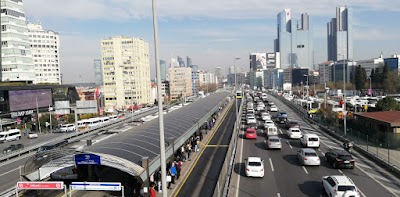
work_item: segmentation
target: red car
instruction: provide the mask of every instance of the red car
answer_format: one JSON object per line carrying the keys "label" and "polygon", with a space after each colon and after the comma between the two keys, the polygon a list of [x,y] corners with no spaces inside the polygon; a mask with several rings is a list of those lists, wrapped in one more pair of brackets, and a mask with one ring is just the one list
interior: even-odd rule
{"label": "red car", "polygon": [[256,128],[247,128],[246,133],[245,135],[246,139],[256,139],[257,137],[257,133],[255,129]]}

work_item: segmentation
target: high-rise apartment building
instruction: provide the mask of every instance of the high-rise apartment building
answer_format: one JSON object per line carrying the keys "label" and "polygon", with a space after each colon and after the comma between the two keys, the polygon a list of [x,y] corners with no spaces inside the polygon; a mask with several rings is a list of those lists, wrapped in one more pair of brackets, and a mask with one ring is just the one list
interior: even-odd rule
{"label": "high-rise apartment building", "polygon": [[216,76],[218,81],[221,82],[222,82],[223,76],[223,72],[222,67],[216,67],[215,70],[215,76]]}
{"label": "high-rise apartment building", "polygon": [[197,95],[197,94],[199,90],[199,83],[200,85],[199,78],[199,70],[198,65],[192,65],[190,66],[192,70],[192,91],[193,95]]}
{"label": "high-rise apartment building", "polygon": [[119,36],[101,40],[103,74],[104,88],[105,106],[107,109],[114,108],[120,109],[128,106],[137,104],[138,105],[150,103],[150,71],[149,48],[149,44],[140,38],[135,38]]}
{"label": "high-rise apartment building", "polygon": [[353,60],[353,47],[352,24],[352,12],[351,8],[345,7],[336,7],[336,18],[332,18],[330,22],[327,23],[327,50],[328,60],[337,61],[342,59]]}
{"label": "high-rise apartment building", "polygon": [[[1,63],[0,61],[1,68],[0,77],[1,81],[20,82],[33,83],[35,80],[35,67],[33,63],[31,49],[31,44],[29,40],[28,33],[22,0],[1,0],[1,34],[0,38],[1,44]],[[48,46],[47,42],[40,45]]]}
{"label": "high-rise apartment building", "polygon": [[171,67],[168,69],[170,94],[171,100],[176,100],[181,99],[185,97],[191,96],[193,95],[192,88],[192,70],[191,68],[183,67]]}
{"label": "high-rise apartment building", "polygon": [[95,85],[98,86],[102,86],[103,84],[103,71],[101,63],[101,60],[99,59],[95,59],[94,62],[94,75]]}
{"label": "high-rise apartment building", "polygon": [[36,84],[42,83],[46,83],[61,84],[61,79],[60,75],[61,73],[60,69],[59,46],[59,37],[58,33],[50,30],[43,30],[42,25],[40,24],[29,23],[27,26],[28,28],[29,39],[31,43],[31,48],[33,60],[35,67],[35,71],[36,79],[32,82]]}
{"label": "high-rise apartment building", "polygon": [[290,9],[286,9],[277,15],[277,33],[278,38],[274,41],[274,45],[275,51],[280,53],[279,57],[280,67],[284,69],[288,68],[305,67],[311,68],[313,65],[313,47],[312,28],[309,15],[306,13],[301,14],[301,18],[300,21],[296,20],[291,17],[291,13]]}
{"label": "high-rise apartment building", "polygon": [[167,79],[167,65],[165,60],[160,60],[160,69],[161,81],[166,81]]}

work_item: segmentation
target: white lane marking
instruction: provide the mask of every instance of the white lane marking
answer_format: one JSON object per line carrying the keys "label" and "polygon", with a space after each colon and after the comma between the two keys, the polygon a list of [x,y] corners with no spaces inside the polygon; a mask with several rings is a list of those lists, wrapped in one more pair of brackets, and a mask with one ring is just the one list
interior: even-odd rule
{"label": "white lane marking", "polygon": [[1,174],[0,173],[0,177],[7,174],[17,170],[21,167],[17,167],[17,168],[10,170]]}
{"label": "white lane marking", "polygon": [[338,170],[342,175],[343,173],[339,168]]}
{"label": "white lane marking", "polygon": [[362,163],[357,163],[357,165],[362,167],[364,168],[373,169],[371,167]]}
{"label": "white lane marking", "polygon": [[[394,193],[393,189],[390,188],[386,186],[379,181],[369,173],[364,170],[357,165],[355,167],[362,171],[362,172],[368,176],[384,188],[392,194],[393,194],[393,196],[399,197],[399,195],[398,195],[395,193]],[[360,191],[362,190],[358,189],[363,196],[366,196]]]}
{"label": "white lane marking", "polygon": [[292,147],[289,141],[286,141],[290,148],[292,149]]}
{"label": "white lane marking", "polygon": [[277,192],[277,197],[281,197],[279,192],[278,194]]}
{"label": "white lane marking", "polygon": [[302,166],[304,171],[305,171],[306,174],[308,174],[308,172],[306,168],[304,167],[306,166]]}
{"label": "white lane marking", "polygon": [[274,167],[273,166],[272,159],[270,157],[269,160],[271,167],[271,169],[274,173]]}
{"label": "white lane marking", "polygon": [[[279,131],[282,135],[283,133],[281,129],[280,128]],[[279,193],[278,192],[278,194],[279,194]]]}
{"label": "white lane marking", "polygon": [[[244,142],[243,138],[238,138],[241,139],[241,144],[239,162],[239,169],[238,171],[240,172],[242,169],[241,164],[242,160],[243,146],[243,140]],[[236,197],[238,197],[239,191],[240,177],[241,177],[240,173],[239,173],[237,181],[236,185],[237,185],[236,193]],[[241,132],[241,127],[240,130]]]}

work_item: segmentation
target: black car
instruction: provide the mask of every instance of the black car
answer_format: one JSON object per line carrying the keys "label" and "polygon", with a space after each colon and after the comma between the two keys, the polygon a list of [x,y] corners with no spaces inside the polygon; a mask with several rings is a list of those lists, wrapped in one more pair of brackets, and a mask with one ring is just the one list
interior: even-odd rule
{"label": "black car", "polygon": [[278,116],[281,116],[288,117],[288,116],[287,112],[280,112],[279,111]]}
{"label": "black car", "polygon": [[278,116],[276,120],[277,123],[284,124],[287,122],[287,117],[279,115]]}
{"label": "black car", "polygon": [[286,129],[295,128],[299,128],[300,130],[300,124],[298,122],[290,121],[286,121]]}
{"label": "black car", "polygon": [[13,151],[20,150],[18,149],[23,149],[24,147],[24,145],[22,144],[13,144],[3,150],[3,152],[4,154],[9,153]]}
{"label": "black car", "polygon": [[355,163],[354,159],[351,154],[344,150],[338,150],[334,149],[325,153],[325,159],[327,163],[331,163],[332,164],[334,168],[349,168],[353,169],[355,167]]}

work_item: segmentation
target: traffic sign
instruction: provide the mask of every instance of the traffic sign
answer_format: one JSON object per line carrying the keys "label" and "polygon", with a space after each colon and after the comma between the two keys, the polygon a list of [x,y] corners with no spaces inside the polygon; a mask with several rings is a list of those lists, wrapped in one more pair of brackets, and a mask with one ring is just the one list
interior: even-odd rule
{"label": "traffic sign", "polygon": [[76,165],[89,165],[87,164],[94,165],[101,165],[101,161],[100,156],[93,154],[76,154],[75,157],[75,161]]}
{"label": "traffic sign", "polygon": [[55,181],[39,182],[21,181],[19,182],[17,182],[17,188],[21,190],[21,189],[38,190],[62,190],[64,187],[64,182],[60,181]]}
{"label": "traffic sign", "polygon": [[122,186],[121,183],[117,182],[72,182],[70,186],[72,190],[82,190],[101,191],[121,191]]}

